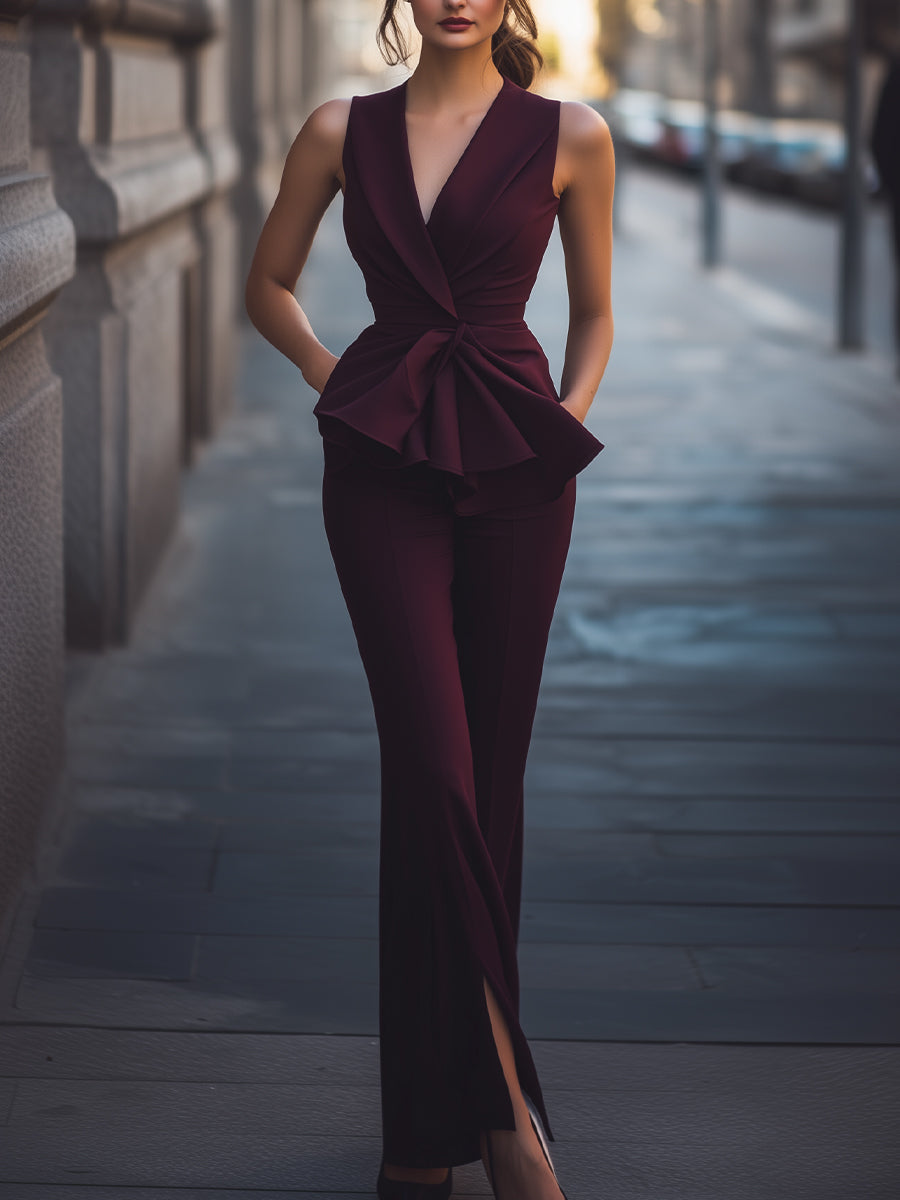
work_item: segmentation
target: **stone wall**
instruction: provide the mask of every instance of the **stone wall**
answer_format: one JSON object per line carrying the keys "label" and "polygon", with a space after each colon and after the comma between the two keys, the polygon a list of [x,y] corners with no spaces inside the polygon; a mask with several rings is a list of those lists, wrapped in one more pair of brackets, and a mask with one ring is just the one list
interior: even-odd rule
{"label": "stone wall", "polygon": [[31,859],[39,822],[64,760],[65,647],[96,651],[127,641],[135,615],[177,521],[181,475],[203,440],[213,436],[232,405],[233,352],[241,283],[237,221],[230,194],[241,164],[230,126],[229,0],[0,0],[0,690],[0,918]]}
{"label": "stone wall", "polygon": [[228,129],[226,0],[146,0],[117,6],[100,0],[35,0],[29,15],[33,142],[52,174],[57,200],[73,221],[77,236],[77,272],[44,323],[50,362],[64,382],[66,636],[69,646],[97,649],[126,640],[137,608],[177,519],[181,468],[191,461],[197,443],[213,433],[230,406],[237,234],[226,192],[238,173],[238,154]]}
{"label": "stone wall", "polygon": [[0,575],[0,915],[6,907],[30,854],[46,798],[59,769],[63,743],[62,396],[61,382],[48,363],[43,334],[48,306],[75,271],[75,238],[71,220],[58,208],[47,172],[31,157],[29,131],[29,63],[21,21],[31,5],[25,0],[0,0],[0,231]]}

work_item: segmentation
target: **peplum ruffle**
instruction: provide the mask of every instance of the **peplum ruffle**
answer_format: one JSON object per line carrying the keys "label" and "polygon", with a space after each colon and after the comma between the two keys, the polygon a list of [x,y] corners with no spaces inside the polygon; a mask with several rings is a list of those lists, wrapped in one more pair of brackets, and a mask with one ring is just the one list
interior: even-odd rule
{"label": "peplum ruffle", "polygon": [[338,361],[314,409],[321,435],[375,467],[394,469],[425,463],[449,476],[448,487],[460,513],[556,497],[570,477],[588,465],[604,446],[559,403],[543,351],[523,320],[511,325],[491,325],[460,320],[454,324],[430,325],[411,332],[410,321],[394,326],[378,320],[362,332]]}

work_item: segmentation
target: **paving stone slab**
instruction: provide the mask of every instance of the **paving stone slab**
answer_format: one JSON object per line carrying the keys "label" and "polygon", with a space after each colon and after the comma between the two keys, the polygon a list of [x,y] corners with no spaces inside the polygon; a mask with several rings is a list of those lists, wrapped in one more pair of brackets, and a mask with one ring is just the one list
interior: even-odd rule
{"label": "paving stone slab", "polygon": [[[0,1077],[0,1125],[7,1125],[9,1116],[16,1089],[16,1081],[12,1079]],[[0,1070],[5,1074],[8,1072],[6,1066],[0,1058]]]}
{"label": "paving stone slab", "polygon": [[[14,1148],[0,1156],[0,1179],[68,1184],[74,1174],[108,1188],[158,1187],[189,1188],[320,1191],[373,1191],[378,1166],[380,1137],[308,1137],[300,1131],[306,1113],[296,1113],[294,1133],[271,1137],[260,1130],[248,1135],[236,1129],[220,1130],[198,1126],[188,1131],[175,1126],[156,1126],[120,1120],[107,1127],[106,1137],[87,1144],[84,1129],[50,1143],[42,1134],[17,1137]],[[364,1146],[352,1152],[346,1142]],[[334,1111],[334,1121],[340,1121],[343,1114]]]}
{"label": "paving stone slab", "polygon": [[802,1044],[895,1045],[900,1043],[900,1011],[895,997],[876,994],[825,993],[799,989],[771,994],[728,994],[717,989],[689,992],[567,990],[551,992],[535,989],[522,991],[521,1004],[522,1019],[529,1036],[556,1038],[573,1037],[606,1040],[692,1041]]}
{"label": "paving stone slab", "polygon": [[527,901],[523,902],[519,946],[532,942],[561,943],[567,942],[697,946],[708,945],[871,947],[900,947],[900,909],[816,907],[766,905],[620,904]]}
{"label": "paving stone slab", "polygon": [[711,834],[718,832],[784,832],[814,835],[824,833],[900,833],[900,806],[892,799],[795,797],[765,796],[695,798],[682,795],[554,795],[531,788],[526,794],[526,838],[539,828],[598,830],[628,829]]}
{"label": "paving stone slab", "polygon": [[717,794],[736,796],[775,793],[786,797],[818,793],[824,798],[855,794],[863,797],[895,799],[900,771],[900,747],[891,745],[834,744],[643,739],[612,739],[595,742],[589,739],[535,737],[526,772],[526,786],[542,792],[643,792],[687,793],[699,796]]}
{"label": "paving stone slab", "polygon": [[44,979],[25,974],[18,983],[14,1007],[0,1011],[0,1022],[70,1024],[101,1028],[109,1024],[120,1028],[205,1029],[367,1035],[378,1036],[378,988],[358,983],[349,989],[344,984],[274,980],[249,982],[204,980],[187,983],[113,978]]}
{"label": "paving stone slab", "polygon": [[178,721],[165,721],[148,729],[124,720],[102,725],[82,721],[74,722],[68,734],[72,750],[84,755],[142,755],[156,753],[158,757],[182,758],[186,760],[226,754],[230,745],[227,730],[194,730],[180,726]]}
{"label": "paving stone slab", "polygon": [[[232,855],[239,855],[248,864],[264,861],[263,856],[304,856],[314,850],[324,858],[366,854],[377,858],[380,839],[379,825],[375,822],[310,821],[281,825],[244,826],[236,831],[232,827],[224,826],[219,841],[219,863],[224,866]],[[525,854],[534,857],[582,855],[596,858],[657,856],[655,835],[649,831],[585,831],[555,830],[539,825],[525,832]],[[873,847],[883,839],[872,839]]]}
{"label": "paving stone slab", "polygon": [[119,812],[105,816],[85,814],[74,810],[69,813],[64,828],[63,835],[69,853],[102,850],[114,853],[129,849],[135,844],[157,848],[187,850],[214,850],[220,833],[217,823],[212,820],[202,820],[186,816],[154,816],[138,813]]}
{"label": "paving stone slab", "polygon": [[[380,1073],[378,1038],[317,1035],[232,1034],[36,1026],[0,1026],[0,1063],[5,1076],[53,1079],[79,1078],[86,1080],[155,1080],[172,1082],[291,1083],[315,1078],[331,1085],[379,1087]],[[4,1094],[11,1100],[13,1079],[3,1079]]]}
{"label": "paving stone slab", "polygon": [[[202,937],[197,948],[196,979],[256,981],[275,979],[353,984],[358,981],[377,984],[377,940],[307,938],[275,939]],[[695,988],[700,986],[694,966],[681,948],[658,947],[598,946],[525,944],[520,947],[520,970],[523,986],[559,988],[586,986],[603,983],[606,988]]]}
{"label": "paving stone slab", "polygon": [[[368,1095],[368,1108],[357,1112],[364,1124],[354,1135],[320,1136],[315,1114],[321,1094],[328,1096],[327,1111],[346,1123],[357,1110],[357,1100],[331,1089],[275,1089],[267,1101],[263,1089],[244,1087],[239,1105],[247,1124],[240,1128],[227,1086],[162,1088],[145,1085],[87,1085],[70,1082],[58,1091],[32,1094],[37,1121],[29,1120],[25,1103],[14,1146],[0,1156],[0,1175],[26,1177],[35,1173],[27,1156],[42,1130],[44,1179],[57,1179],[74,1169],[114,1186],[140,1185],[149,1173],[157,1184],[251,1187],[293,1186],[312,1191],[330,1185],[345,1191],[371,1189],[371,1148],[378,1138],[365,1135],[378,1116],[376,1093]],[[554,1156],[560,1176],[616,1180],[609,1160],[643,1165],[649,1177],[662,1176],[665,1163],[681,1178],[706,1179],[711,1168],[719,1188],[727,1178],[753,1181],[758,1188],[774,1178],[794,1186],[811,1177],[824,1178],[835,1168],[845,1185],[851,1163],[864,1179],[885,1187],[900,1160],[892,1136],[897,1110],[884,1105],[875,1088],[868,1103],[854,1105],[852,1097],[827,1095],[823,1106],[812,1097],[786,1094],[734,1099],[723,1107],[720,1096],[686,1092],[674,1105],[670,1096],[597,1096],[592,1103],[552,1091],[545,1096],[558,1135]],[[106,1138],[86,1141],[94,1115],[106,1114]],[[296,1122],[312,1126],[301,1140],[296,1134]],[[595,1135],[599,1124],[605,1130],[602,1145]]]}
{"label": "paving stone slab", "polygon": [[[611,620],[605,615],[571,609],[561,615],[570,647],[590,656],[592,661],[604,663],[650,664],[711,674],[710,682],[714,689],[717,674],[746,675],[756,687],[767,682],[772,684],[789,672],[791,677],[808,683],[825,683],[836,674],[847,677],[849,685],[854,690],[871,681],[882,687],[898,664],[898,654],[873,642],[855,643],[831,636],[818,642],[811,640],[741,638],[735,634],[729,637],[704,634],[686,640],[680,637],[677,627],[669,632],[667,641],[647,645],[643,639],[632,639],[609,629]],[[630,573],[630,564],[613,563],[607,570]],[[837,731],[838,737],[851,739],[853,735],[846,731]],[[671,736],[671,730],[659,730],[660,736]],[[859,736],[872,737],[871,731]]]}
{"label": "paving stone slab", "polygon": [[46,978],[59,977],[68,978],[102,976],[171,980],[188,980],[194,971],[195,938],[191,936],[165,933],[69,930],[38,928],[34,932],[25,968],[28,973]]}
{"label": "paving stone slab", "polygon": [[708,946],[691,948],[690,955],[706,987],[743,995],[766,993],[788,994],[819,989],[825,994],[854,993],[895,997],[900,1021],[900,955],[895,948],[885,949],[864,948],[849,950],[800,947],[755,947]]}
{"label": "paving stone slab", "polygon": [[817,835],[809,833],[799,834],[751,834],[744,832],[735,835],[712,834],[656,834],[654,844],[660,854],[683,858],[728,858],[761,857],[785,859],[815,859],[890,863],[900,867],[900,835],[881,834],[869,836],[843,833]]}
{"label": "paving stone slab", "polygon": [[334,818],[336,811],[346,820],[372,820],[378,818],[379,808],[377,784],[368,790],[345,793],[325,789],[276,791],[209,789],[203,790],[155,787],[127,787],[75,784],[71,790],[71,803],[79,812],[95,814],[135,814],[143,818],[163,820],[183,819],[189,816],[222,821],[256,819],[262,822],[297,820],[301,816],[309,820]]}
{"label": "paving stone slab", "polygon": [[[295,1136],[299,1120],[308,1139],[335,1138],[335,1117],[355,1124],[345,1140],[378,1136],[380,1121],[378,1087],[339,1087],[318,1080],[290,1085],[127,1081],[21,1080],[8,1124],[10,1142],[24,1141],[38,1129],[44,1130],[49,1146],[65,1146],[96,1125],[121,1135],[139,1126],[183,1144],[189,1137],[263,1135],[275,1138]],[[717,1112],[717,1133],[725,1136],[749,1123],[757,1134],[778,1132],[802,1095],[803,1109],[794,1119],[797,1136],[805,1140],[818,1133],[824,1137],[823,1119],[839,1122],[848,1134],[868,1125],[868,1141],[879,1134],[884,1146],[889,1146],[892,1121],[898,1111],[891,1083],[885,1090],[878,1079],[870,1081],[874,1096],[861,1105],[858,1096],[835,1096],[794,1087],[777,1095],[754,1090],[746,1096],[721,1088],[658,1092],[651,1086],[643,1091],[576,1093],[548,1088],[547,1105],[551,1120],[567,1142],[589,1139],[599,1120],[615,1142],[642,1141],[653,1128],[662,1140],[677,1139]],[[5,1169],[4,1152],[0,1150],[0,1170]],[[131,1146],[132,1157],[140,1157],[136,1147]],[[94,1149],[103,1153],[102,1141]]]}
{"label": "paving stone slab", "polygon": [[[190,1188],[97,1187],[15,1182],[11,1184],[0,1183],[0,1200],[267,1200],[341,1200],[353,1200],[359,1193],[325,1192],[319,1193],[294,1189],[287,1190],[255,1189],[250,1191],[229,1189]],[[456,1171],[454,1177],[454,1191],[458,1190],[455,1183]]]}
{"label": "paving stone slab", "polygon": [[[535,901],[523,900],[520,942],[565,942],[674,945],[749,945],[900,946],[900,909],[752,905],[631,904]],[[35,921],[37,928],[136,931],[270,937],[300,935],[314,931],[321,937],[377,938],[377,906],[374,897],[333,897],[257,898],[212,896],[193,893],[167,894],[105,891],[86,888],[46,888]]]}
{"label": "paving stone slab", "polygon": [[[734,685],[734,672],[707,669],[690,678],[686,669],[679,667],[666,674],[655,664],[648,664],[642,678],[634,671],[630,688],[610,686],[603,672],[595,668],[595,679],[571,680],[569,653],[558,660],[548,653],[534,726],[535,736],[688,737],[698,739],[742,736],[756,739],[794,737],[833,737],[845,740],[896,740],[900,714],[894,694],[885,690],[880,696],[870,680],[836,694],[819,687],[788,686],[782,679],[769,685],[742,677],[740,688]],[[562,636],[556,644],[562,650]]]}
{"label": "paving stone slab", "polygon": [[[868,798],[851,793],[842,797],[794,796],[747,794],[737,797],[722,794],[698,797],[668,792],[629,794],[623,791],[565,794],[532,786],[526,792],[526,829],[546,827],[582,828],[709,832],[732,830],[802,832],[900,832],[900,807],[892,797]],[[267,792],[194,792],[108,787],[75,787],[71,802],[78,813],[164,823],[201,818],[246,824],[251,817],[260,825],[339,819],[377,823],[379,816],[378,790],[359,794]]]}
{"label": "paving stone slab", "polygon": [[532,859],[526,864],[522,883],[528,899],[643,903],[824,904],[896,907],[900,901],[900,876],[893,864],[829,860],[775,859],[645,859],[621,862],[609,861],[599,866],[575,861],[564,864]]}
{"label": "paving stone slab", "polygon": [[130,656],[106,673],[92,697],[89,719],[92,725],[117,724],[126,712],[130,723],[172,724],[218,728],[237,719],[244,713],[249,687],[244,657],[233,650],[224,652],[200,653],[157,654],[152,659]]}
{"label": "paving stone slab", "polygon": [[157,889],[208,890],[216,858],[210,850],[142,843],[140,838],[132,838],[125,844],[94,844],[89,841],[74,844],[65,850],[55,871],[55,882],[91,884],[97,886]]}
{"label": "paving stone slab", "polygon": [[215,788],[223,785],[226,778],[227,765],[223,759],[213,754],[207,758],[197,757],[180,758],[173,756],[157,758],[149,751],[146,755],[84,752],[74,749],[67,759],[67,768],[73,779],[83,782],[145,787],[179,788],[192,787]]}
{"label": "paving stone slab", "polygon": [[[36,1026],[0,1027],[0,1060],[7,1075],[35,1079],[127,1080],[293,1084],[313,1077],[331,1085],[379,1086],[379,1041],[371,1037],[158,1031]],[[740,1077],[742,1094],[763,1098],[774,1090],[795,1089],[824,1101],[830,1093],[841,1095],[875,1084],[881,1104],[900,1105],[900,1047],[671,1044],[532,1040],[530,1046],[542,1080],[550,1088],[577,1093],[664,1093],[733,1091],[733,1079]]]}
{"label": "paving stone slab", "polygon": [[358,732],[341,730],[317,731],[245,728],[238,727],[231,731],[231,752],[233,760],[263,758],[310,759],[325,766],[335,759],[361,762],[366,765],[378,760],[378,740],[374,729],[365,735]]}
{"label": "paving stone slab", "polygon": [[352,896],[377,895],[379,870],[378,856],[370,851],[356,851],[341,849],[333,852],[320,848],[308,853],[277,856],[266,854],[223,853],[218,855],[212,888],[216,895],[337,895]]}
{"label": "paving stone slab", "polygon": [[[731,994],[710,988],[698,991],[562,989],[521,989],[521,1016],[528,1038],[640,1041],[684,1041],[804,1044],[900,1045],[900,1012],[895,995],[796,991]],[[372,1036],[379,1034],[377,986],[291,981],[204,981],[188,984],[141,980],[98,979],[47,980],[25,975],[18,988],[15,1009],[0,1012],[0,1022],[62,1023],[98,1028],[111,1025],[126,1029],[146,1028]]]}
{"label": "paving stone slab", "polygon": [[257,935],[270,937],[316,931],[323,937],[377,937],[377,907],[370,896],[235,897],[176,891],[162,893],[61,887],[44,889],[35,922],[39,928],[85,929],[208,934]]}
{"label": "paving stone slab", "polygon": [[338,812],[331,819],[317,818],[304,814],[301,805],[295,815],[304,819],[278,823],[265,823],[261,820],[223,823],[218,845],[221,853],[289,854],[312,849],[363,851],[378,855],[380,835],[380,825],[378,820],[348,820],[340,815],[340,803],[336,805]]}
{"label": "paving stone slab", "polygon": [[376,985],[378,974],[378,938],[326,938],[315,935],[309,937],[276,938],[201,936],[198,940],[194,977],[199,981],[205,980],[250,982],[276,980],[349,987],[362,983]]}
{"label": "paving stone slab", "polygon": [[321,791],[336,793],[355,793],[378,789],[378,759],[374,754],[370,759],[358,761],[336,758],[331,760],[302,757],[292,757],[267,758],[262,755],[234,756],[228,765],[227,786],[234,791],[290,791],[294,792]]}

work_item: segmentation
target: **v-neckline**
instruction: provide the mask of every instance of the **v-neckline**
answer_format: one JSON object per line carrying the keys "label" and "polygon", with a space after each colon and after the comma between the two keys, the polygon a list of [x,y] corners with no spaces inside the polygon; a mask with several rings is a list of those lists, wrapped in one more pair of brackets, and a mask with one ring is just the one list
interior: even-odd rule
{"label": "v-neckline", "polygon": [[502,84],[462,151],[434,200],[427,221],[423,212],[415,180],[409,144],[406,107],[408,78],[399,87],[400,107],[400,120],[403,146],[409,186],[416,211],[423,227],[428,231],[437,210],[438,206],[448,187],[473,146],[500,98],[506,92],[510,80],[504,74]]}

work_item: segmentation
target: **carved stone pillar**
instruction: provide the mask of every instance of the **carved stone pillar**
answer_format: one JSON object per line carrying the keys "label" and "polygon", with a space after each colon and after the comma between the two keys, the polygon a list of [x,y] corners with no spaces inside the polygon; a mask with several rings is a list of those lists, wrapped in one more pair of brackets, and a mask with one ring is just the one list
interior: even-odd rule
{"label": "carved stone pillar", "polygon": [[64,382],[66,633],[69,646],[93,648],[126,641],[135,612],[173,529],[178,512],[181,468],[191,459],[196,442],[213,432],[230,402],[235,291],[234,257],[237,237],[226,193],[238,171],[237,152],[226,126],[226,0],[132,0],[127,6],[105,0],[35,0],[30,11],[33,140],[52,173],[57,200],[74,221],[78,245],[77,272],[45,324],[50,361]]}
{"label": "carved stone pillar", "polygon": [[58,208],[46,169],[31,156],[29,132],[29,61],[20,23],[31,6],[29,0],[0,0],[0,293],[0,918],[29,862],[45,801],[57,778],[63,746],[62,388],[46,357],[43,333],[48,307],[75,270],[75,242],[72,221]]}

